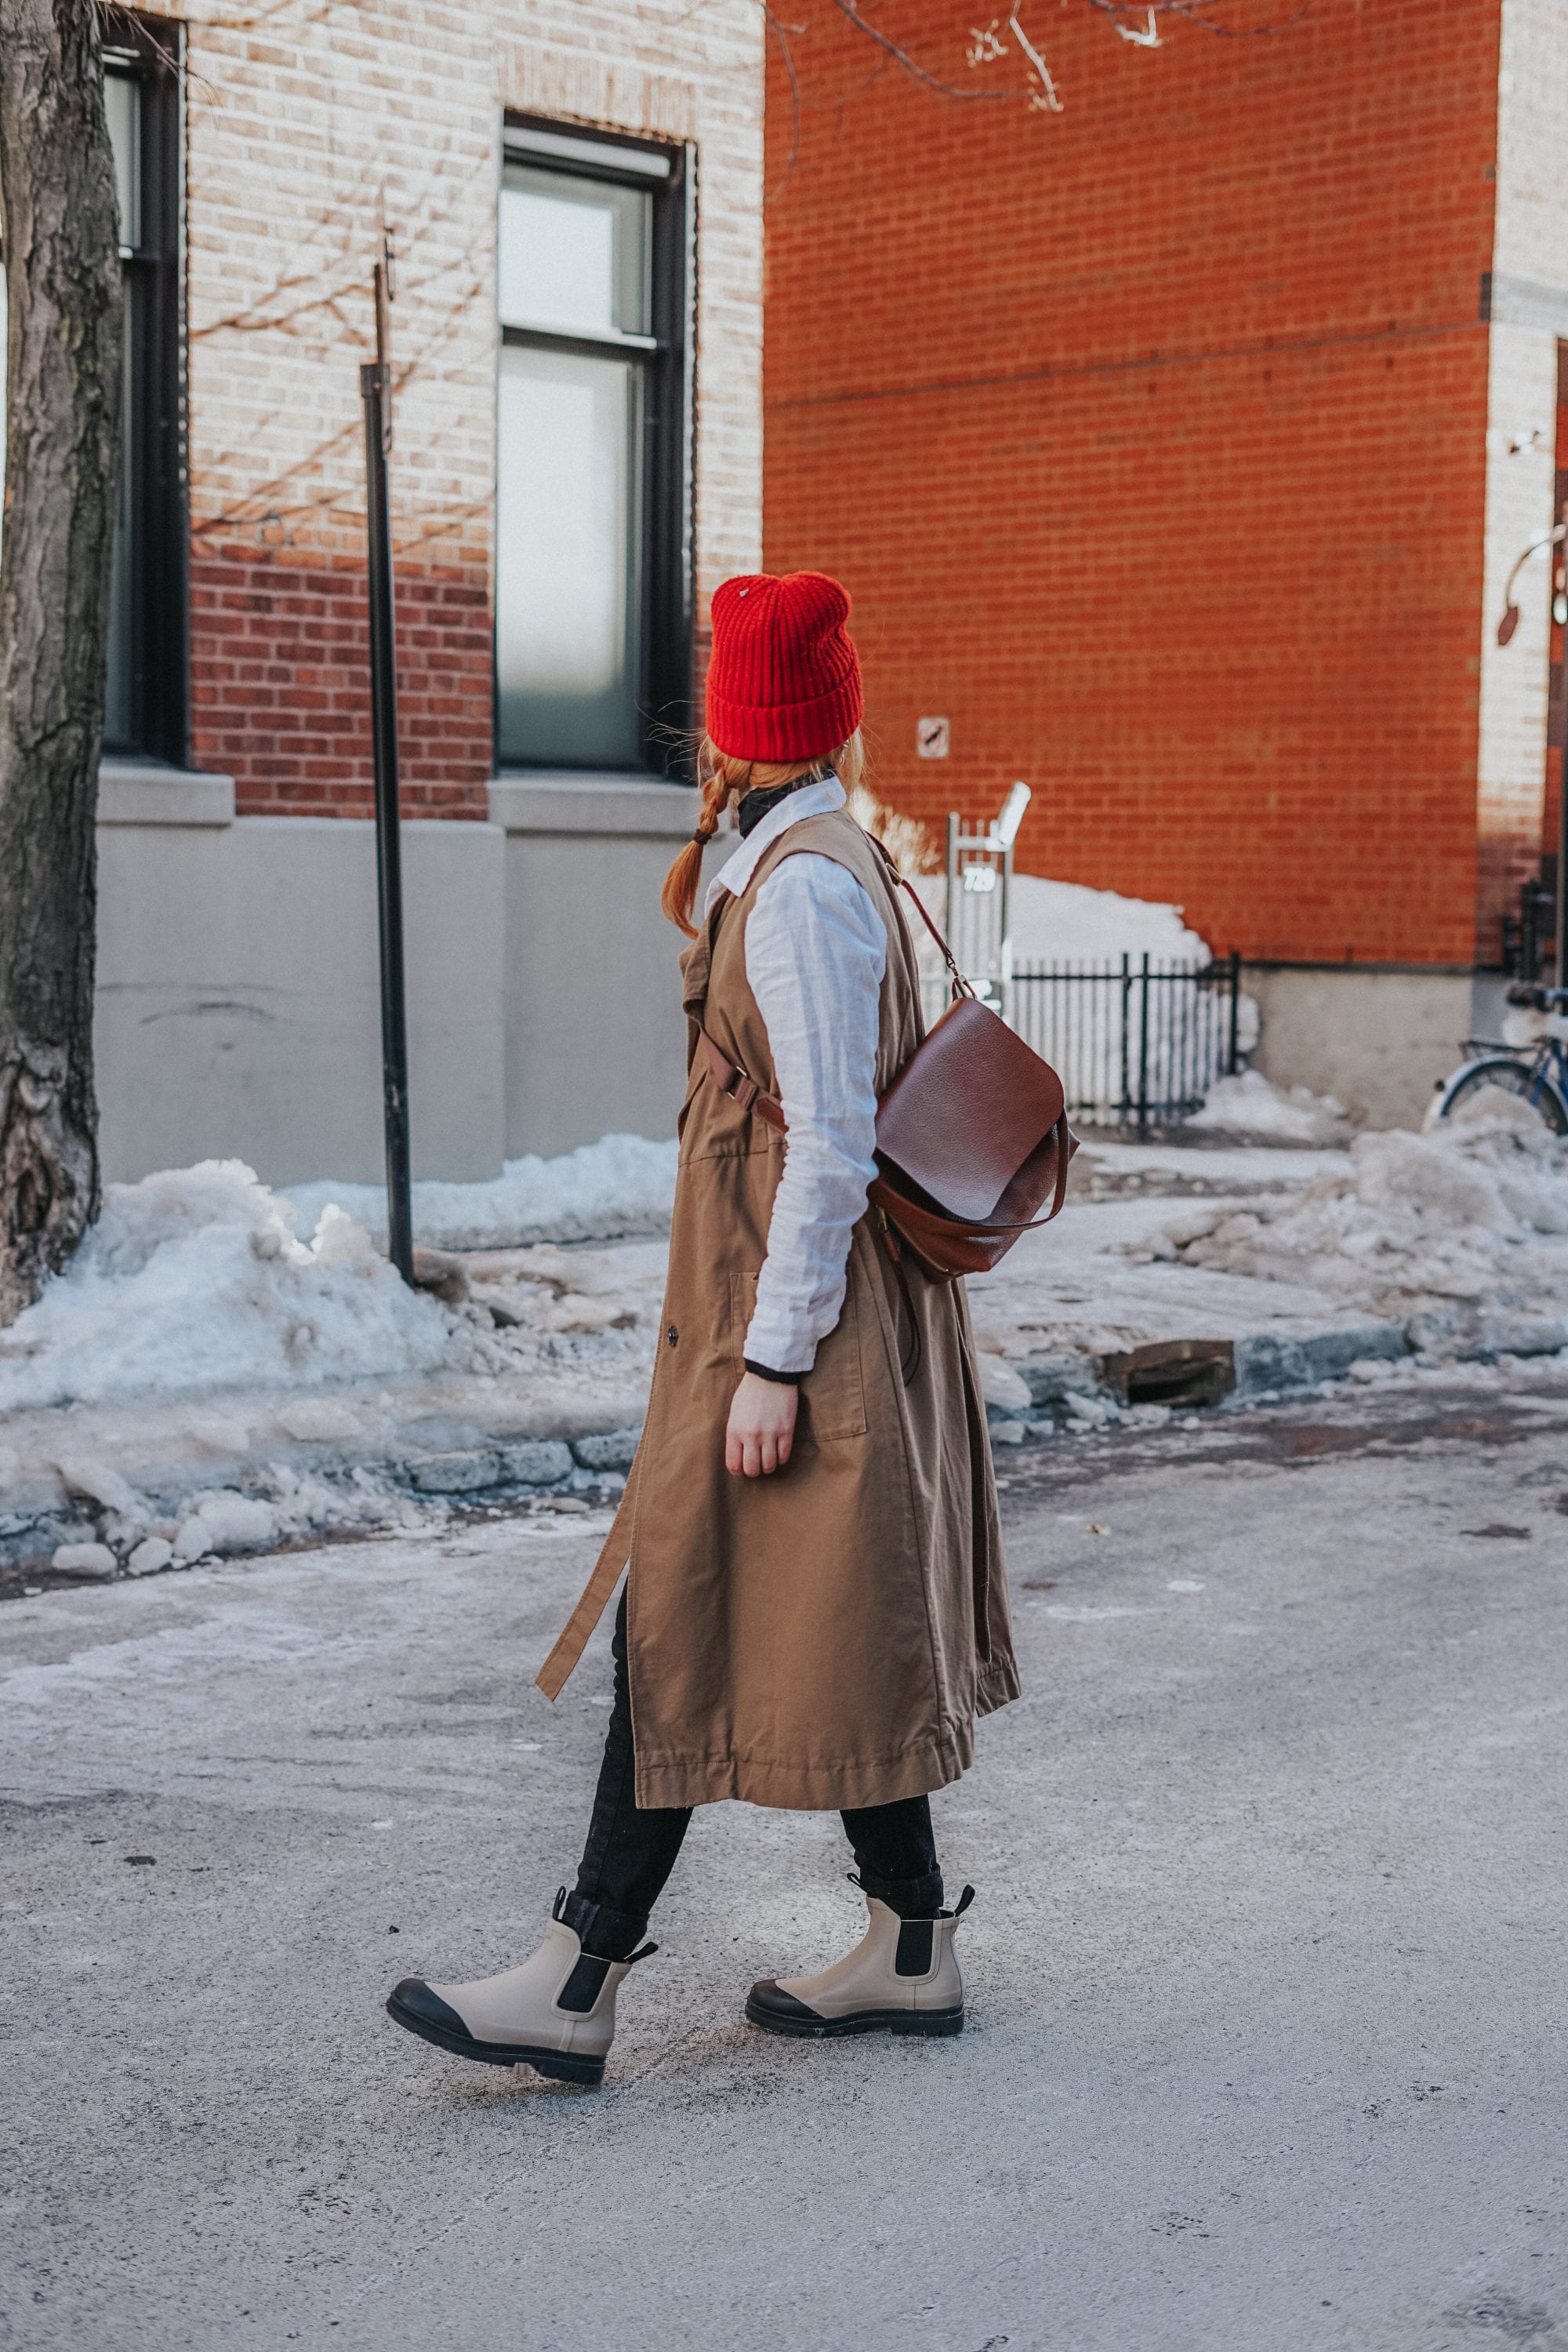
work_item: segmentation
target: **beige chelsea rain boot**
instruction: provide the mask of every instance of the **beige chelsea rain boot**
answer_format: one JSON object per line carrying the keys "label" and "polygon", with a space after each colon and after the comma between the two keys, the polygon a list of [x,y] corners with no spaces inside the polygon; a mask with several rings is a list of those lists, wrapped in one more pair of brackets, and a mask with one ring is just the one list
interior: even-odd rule
{"label": "beige chelsea rain boot", "polygon": [[957,1927],[973,1898],[973,1887],[966,1886],[954,1910],[930,1919],[904,1919],[876,1897],[867,1896],[869,1922],[861,1944],[835,1966],[812,1977],[757,1982],[745,2002],[748,2020],[769,2032],[803,2038],[839,2036],[886,2029],[896,2034],[933,2037],[958,2034],[963,2024],[963,1988],[952,1940]]}
{"label": "beige chelsea rain boot", "polygon": [[385,2003],[389,2015],[409,2031],[453,2054],[495,2065],[526,2064],[544,2077],[594,2086],[600,2085],[615,2032],[616,1995],[630,1967],[658,1948],[648,1943],[625,1961],[612,1962],[584,1952],[577,1934],[555,1916],[546,1928],[543,1943],[527,1961],[510,1970],[467,1984],[432,1984],[416,1976],[401,1979]]}

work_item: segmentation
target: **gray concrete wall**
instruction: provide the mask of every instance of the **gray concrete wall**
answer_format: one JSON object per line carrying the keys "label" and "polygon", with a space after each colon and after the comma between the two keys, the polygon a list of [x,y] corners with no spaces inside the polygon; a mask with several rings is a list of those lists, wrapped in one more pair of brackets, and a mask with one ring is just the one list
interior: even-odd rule
{"label": "gray concrete wall", "polygon": [[[323,1177],[375,1181],[383,1171],[374,831],[367,823],[307,818],[236,819],[229,779],[106,763],[100,790],[98,1061],[105,1174],[120,1181],[207,1157],[241,1157],[274,1183]],[[460,1180],[494,1176],[506,1157],[562,1151],[613,1129],[671,1136],[685,1079],[677,934],[658,912],[658,891],[669,860],[696,821],[696,793],[656,783],[574,777],[497,782],[490,824],[408,823],[404,827],[412,1137],[416,1176]]]}
{"label": "gray concrete wall", "polygon": [[[100,986],[97,1045],[105,1173],[117,1181],[209,1157],[241,1157],[279,1185],[321,1177],[377,1181],[383,1170],[374,839],[369,824],[331,819],[236,819],[228,779],[106,764],[100,807]],[[492,784],[489,824],[408,823],[404,829],[414,1163],[417,1177],[485,1179],[522,1153],[556,1154],[612,1130],[669,1137],[684,1088],[685,1029],[679,1013],[679,935],[662,918],[658,899],[666,867],[696,823],[697,794],[683,788],[623,778],[537,775]],[[1255,966],[1243,972],[1263,1018],[1256,1065],[1273,1080],[1336,1095],[1362,1122],[1416,1127],[1475,1026],[1470,974],[1451,970]]]}
{"label": "gray concrete wall", "polygon": [[[209,1157],[241,1157],[276,1183],[324,1175],[374,1181],[382,1172],[380,1031],[374,836],[369,823],[323,819],[234,819],[227,780],[126,771],[106,776],[100,819],[99,1001],[95,1036],[106,1174],[119,1181]],[[422,822],[403,828],[415,1174],[466,1180],[499,1171],[504,1132],[502,1013],[503,836],[487,824]]]}
{"label": "gray concrete wall", "polygon": [[[659,895],[667,867],[697,823],[697,793],[657,782],[542,774],[492,783],[489,814],[506,841],[506,1156],[534,1152],[550,1157],[617,1129],[660,1139],[672,1135],[685,1084],[686,1027],[680,1013],[679,954],[685,940],[659,912]],[[726,852],[717,847],[707,853],[710,873]]]}
{"label": "gray concrete wall", "polygon": [[1279,1086],[1302,1085],[1336,1097],[1360,1123],[1419,1129],[1438,1081],[1449,1075],[1463,1057],[1463,1042],[1472,1032],[1472,977],[1468,971],[1445,969],[1244,965],[1242,985],[1258,1003],[1262,1033],[1253,1065]]}

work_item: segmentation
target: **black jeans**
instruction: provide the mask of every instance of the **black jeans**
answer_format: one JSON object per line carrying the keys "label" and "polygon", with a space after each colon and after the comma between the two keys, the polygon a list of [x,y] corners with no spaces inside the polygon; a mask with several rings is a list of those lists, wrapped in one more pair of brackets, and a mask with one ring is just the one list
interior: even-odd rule
{"label": "black jeans", "polygon": [[[627,1958],[646,1934],[649,1914],[671,1874],[690,1819],[690,1808],[639,1809],[635,1802],[633,1739],[626,1660],[626,1601],[623,1591],[614,1634],[615,1696],[591,1822],[574,1893],[568,1895],[561,1915],[591,1954],[613,1960]],[[931,1917],[942,1908],[942,1881],[934,1844],[929,1799],[922,1796],[841,1813],[864,1891],[885,1902],[903,1918]]]}

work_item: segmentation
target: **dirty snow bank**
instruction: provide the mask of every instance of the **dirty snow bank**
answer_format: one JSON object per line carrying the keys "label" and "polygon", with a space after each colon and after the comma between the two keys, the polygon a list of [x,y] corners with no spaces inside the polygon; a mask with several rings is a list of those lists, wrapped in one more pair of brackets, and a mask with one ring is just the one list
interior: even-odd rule
{"label": "dirty snow bank", "polygon": [[[1026,874],[1015,874],[1008,908],[1015,958],[1019,961],[1117,959],[1123,953],[1206,965],[1212,961],[1210,947],[1184,923],[1182,909],[1173,905],[1139,900],[1114,892]],[[940,874],[918,877],[915,886],[935,922],[942,925],[946,903],[945,877]],[[963,928],[963,902],[957,931]]]}
{"label": "dirty snow bank", "polygon": [[358,1376],[427,1372],[452,1360],[459,1322],[430,1297],[408,1290],[361,1226],[336,1206],[324,1206],[309,1243],[298,1238],[289,1204],[259,1183],[248,1166],[227,1160],[106,1188],[104,1212],[65,1272],[0,1337],[0,1411],[247,1384],[308,1385]]}
{"label": "dirty snow bank", "polygon": [[1467,1308],[1560,1317],[1568,1303],[1568,1146],[1532,1124],[1498,1118],[1425,1136],[1401,1130],[1361,1135],[1352,1144],[1345,1169],[1320,1174],[1293,1200],[1205,1206],[1168,1218],[1156,1234],[1129,1248],[1131,1255],[1172,1259],[1213,1271],[1308,1286],[1393,1315],[1447,1308],[1456,1323]]}
{"label": "dirty snow bank", "polygon": [[1190,1129],[1308,1148],[1331,1149],[1348,1142],[1353,1128],[1343,1108],[1333,1097],[1319,1097],[1304,1087],[1280,1089],[1253,1069],[1221,1077],[1208,1091],[1201,1109],[1185,1123]]}
{"label": "dirty snow bank", "polygon": [[[413,1186],[414,1231],[419,1245],[459,1250],[514,1247],[542,1241],[567,1242],[662,1234],[668,1227],[673,1200],[678,1146],[633,1135],[613,1134],[552,1160],[531,1156],[506,1162],[499,1179],[469,1182],[421,1181]],[[378,1238],[385,1238],[386,1211],[383,1187],[322,1180],[288,1187],[287,1193],[303,1229],[311,1226],[330,1204],[336,1204]]]}
{"label": "dirty snow bank", "polygon": [[1115,892],[1026,875],[1015,875],[1009,901],[1015,957],[1020,960],[1116,958],[1124,953],[1207,965],[1212,960],[1208,944],[1184,923],[1183,910],[1175,906],[1128,898]]}

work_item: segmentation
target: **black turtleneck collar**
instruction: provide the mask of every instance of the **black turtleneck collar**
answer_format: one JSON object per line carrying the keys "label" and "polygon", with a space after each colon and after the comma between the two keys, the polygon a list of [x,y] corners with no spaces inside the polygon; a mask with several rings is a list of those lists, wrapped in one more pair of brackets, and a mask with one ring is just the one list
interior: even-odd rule
{"label": "black turtleneck collar", "polygon": [[737,812],[739,831],[743,839],[782,802],[793,793],[812,783],[822,782],[830,771],[823,771],[815,775],[803,776],[767,790],[755,790],[745,794],[739,803]]}

